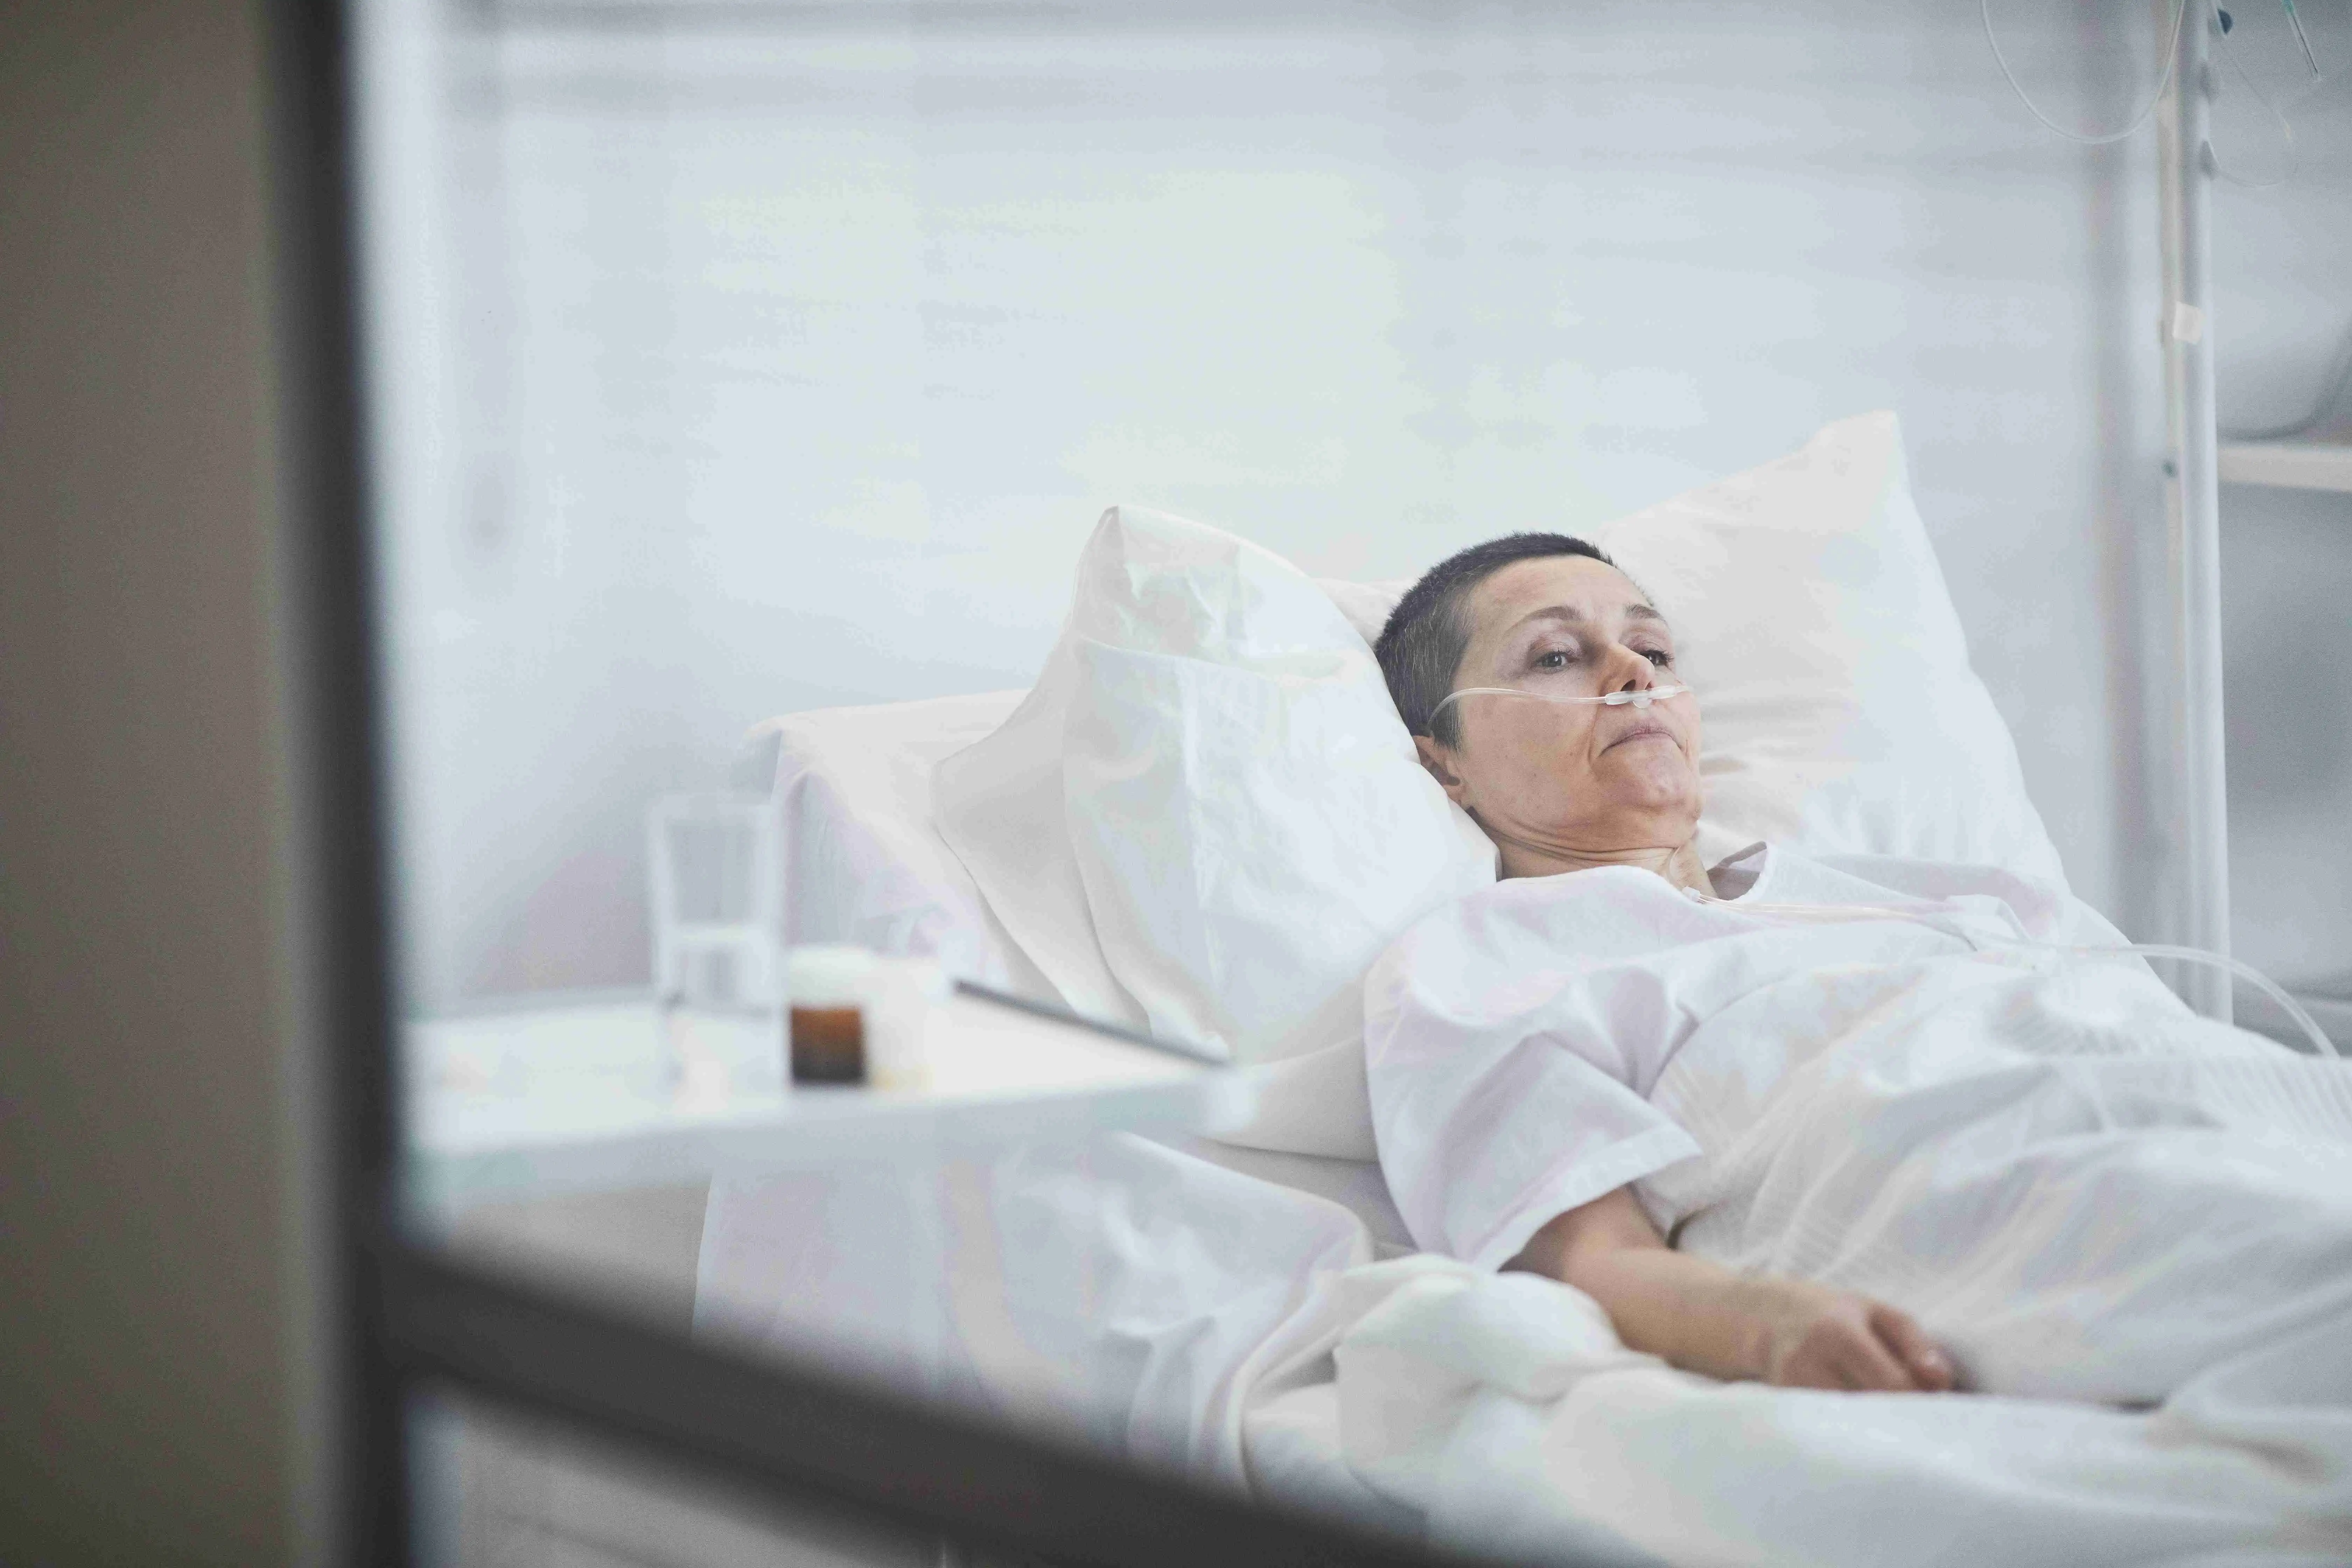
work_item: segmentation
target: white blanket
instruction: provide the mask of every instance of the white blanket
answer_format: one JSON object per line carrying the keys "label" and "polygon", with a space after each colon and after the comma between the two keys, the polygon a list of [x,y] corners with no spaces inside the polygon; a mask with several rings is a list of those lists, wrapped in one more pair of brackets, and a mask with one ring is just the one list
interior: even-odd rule
{"label": "white blanket", "polygon": [[1375,1246],[1362,1221],[1337,1202],[1230,1170],[1128,1133],[1071,1144],[1034,1144],[975,1153],[904,1148],[805,1172],[736,1175],[714,1183],[703,1238],[695,1311],[698,1331],[744,1345],[872,1376],[900,1392],[941,1400],[1213,1484],[1242,1485],[1242,1399],[1300,1335],[1324,1331],[1323,1300],[1336,1277],[1371,1261]]}
{"label": "white blanket", "polygon": [[[1493,1265],[1554,1214],[1628,1180],[1681,1247],[1736,1267],[1810,1278],[1895,1300],[1956,1353],[1970,1395],[1843,1395],[1711,1384],[1624,1351],[1591,1304],[1564,1287],[1430,1258],[1353,1273],[1328,1298],[1325,1331],[1254,1394],[1273,1431],[1328,1368],[1349,1469],[1455,1544],[1566,1556],[1598,1538],[1689,1563],[2344,1561],[2352,1556],[2352,1069],[2191,1017],[2136,962],[2019,952],[2008,937],[2096,941],[2105,925],[2064,895],[1998,877],[1896,861],[1822,866],[1774,851],[1740,904],[1699,908],[1643,872],[1594,872],[1496,888],[1423,921],[1373,973],[1370,1074],[1384,1161],[1406,1218],[1423,1242]],[[1789,924],[1761,912],[1763,903],[1908,902],[1930,923]]]}
{"label": "white blanket", "polygon": [[[1848,1394],[1718,1384],[1624,1350],[1594,1304],[1563,1285],[1425,1256],[1361,1268],[1335,1281],[1323,1297],[1324,1328],[1258,1384],[1245,1424],[1253,1477],[1268,1491],[1344,1507],[1354,1486],[1437,1544],[1532,1563],[1819,1565],[2002,1564],[2003,1568],[2340,1563],[2352,1558],[2352,1478],[2346,1473],[2344,1325],[2253,1354],[2149,1413],[2082,1403],[1977,1395]],[[1319,1470],[1307,1461],[1318,1440],[1345,1461]]]}

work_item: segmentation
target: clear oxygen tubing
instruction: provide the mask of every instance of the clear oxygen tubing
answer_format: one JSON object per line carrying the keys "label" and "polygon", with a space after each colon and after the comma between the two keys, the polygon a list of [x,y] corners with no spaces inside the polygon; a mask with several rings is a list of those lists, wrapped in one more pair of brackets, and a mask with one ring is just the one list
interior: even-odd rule
{"label": "clear oxygen tubing", "polygon": [[[2168,944],[2131,943],[2119,946],[2061,944],[2017,935],[1990,940],[1999,945],[2080,956],[2112,957],[2128,954],[2203,963],[2219,967],[2250,983],[2280,1006],[2310,1040],[2317,1056],[2341,1058],[2345,1055],[2294,998],[2256,968],[2229,955],[2202,949]],[[1763,903],[1725,900],[1687,888],[1681,890],[1692,902],[1801,923],[1841,923],[1859,920],[1896,921],[1944,930],[1981,952],[1986,933],[1952,922],[1946,926],[1929,913],[1885,905],[1811,905]]]}
{"label": "clear oxygen tubing", "polygon": [[1614,691],[1590,697],[1558,696],[1515,688],[1498,687],[1471,687],[1452,690],[1430,710],[1429,721],[1433,724],[1438,714],[1459,699],[1473,696],[1502,696],[1526,699],[1562,706],[1627,706],[1644,710],[1656,701],[1690,694],[1692,689],[1683,684],[1664,683],[1643,689]]}

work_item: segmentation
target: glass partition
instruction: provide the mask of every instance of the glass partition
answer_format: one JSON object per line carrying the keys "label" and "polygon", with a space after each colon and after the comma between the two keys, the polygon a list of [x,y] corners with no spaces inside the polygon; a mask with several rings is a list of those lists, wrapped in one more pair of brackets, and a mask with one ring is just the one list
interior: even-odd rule
{"label": "glass partition", "polygon": [[[1340,1136],[1268,1135],[1268,1096],[1341,1123],[1364,1097],[1360,1050],[1319,1079],[1245,1072],[1306,1037],[1261,1037],[1248,998],[1297,990],[1282,956],[1231,951],[1233,1029],[1147,1002],[1135,952],[1214,944],[1183,906],[1106,887],[1119,844],[1070,851],[1059,752],[1013,745],[1061,660],[1093,658],[1074,587],[1108,509],[1192,520],[1248,542],[1185,581],[1204,626],[1253,595],[1307,594],[1382,704],[1365,647],[1401,584],[1456,547],[1526,526],[1576,531],[1789,448],[1826,419],[1916,396],[1946,456],[1921,468],[1921,495],[1964,520],[2006,511],[2040,551],[2041,510],[2100,507],[2101,315],[2063,289],[2114,259],[2079,221],[2090,165],[2004,118],[1985,81],[1937,63],[1979,46],[1974,16],[1880,28],[1833,6],[1603,15],[1571,7],[955,0],[351,0],[362,359],[384,760],[400,1283],[388,1316],[425,1379],[495,1384],[530,1410],[436,1385],[403,1405],[423,1556],[460,1562],[960,1561],[1011,1538],[1111,1561],[1150,1528],[1305,1552],[1298,1517],[1338,1530],[1349,1560],[1471,1540],[1485,1474],[1463,1394],[1350,1395],[1341,1338],[1458,1265],[1415,1252],[1358,1112]],[[2043,615],[1990,655],[2049,720],[2028,763],[2074,789],[2104,657],[2091,619]],[[759,1515],[727,1488],[788,1459],[814,1487],[907,1518]],[[1645,1561],[1612,1528],[1568,1522],[1528,1549],[1561,1561]],[[622,1412],[694,1473],[603,1447]],[[1959,607],[1981,610],[2015,574],[1977,559]],[[2094,549],[2059,545],[2052,573],[2092,583]],[[1142,801],[1128,841],[1150,842],[1176,807]],[[872,1426],[828,1425],[854,1394],[877,1400]],[[995,1520],[998,1541],[970,1546],[950,1520]]]}

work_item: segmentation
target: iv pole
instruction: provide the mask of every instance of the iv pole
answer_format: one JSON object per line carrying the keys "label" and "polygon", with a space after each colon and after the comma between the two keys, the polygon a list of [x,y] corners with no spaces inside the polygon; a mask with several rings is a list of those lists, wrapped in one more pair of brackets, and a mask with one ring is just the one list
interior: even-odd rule
{"label": "iv pole", "polygon": [[[2164,306],[2158,331],[2164,353],[2168,431],[2168,575],[2176,626],[2174,733],[2180,759],[2178,856],[2183,917],[2180,942],[2227,954],[2231,934],[2220,584],[2218,446],[2210,321],[2210,200],[2214,170],[2210,147],[2210,0],[2179,0],[2193,11],[2177,26],[2176,60],[2157,111]],[[2224,1021],[2231,1018],[2231,980],[2225,972],[2200,967],[2183,977],[2182,995],[2199,1013]],[[2156,0],[2160,29],[2172,21],[2171,5]]]}

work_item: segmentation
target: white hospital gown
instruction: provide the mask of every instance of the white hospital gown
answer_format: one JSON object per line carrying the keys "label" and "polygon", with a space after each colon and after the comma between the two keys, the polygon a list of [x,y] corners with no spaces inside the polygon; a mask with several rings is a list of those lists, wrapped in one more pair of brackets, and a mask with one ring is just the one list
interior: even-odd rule
{"label": "white hospital gown", "polygon": [[[1498,1268],[1553,1216],[1627,1184],[1676,1247],[1737,1268],[1815,1279],[1891,1300],[1919,1316],[1979,1389],[2131,1401],[2164,1399],[2197,1373],[2305,1331],[2352,1337],[2352,1069],[2195,1016],[2134,956],[2069,958],[2025,943],[2119,946],[2116,930],[2079,900],[1993,869],[1882,858],[1807,858],[1778,847],[1752,851],[1730,869],[1756,879],[1728,904],[1697,904],[1649,871],[1611,868],[1501,883],[1430,915],[1387,952],[1366,981],[1368,1076],[1382,1166],[1402,1214],[1423,1247]],[[1902,907],[1920,921],[1791,919],[1765,905]],[[2352,1406],[2352,1356],[2335,1354],[2347,1386],[2332,1404]]]}

